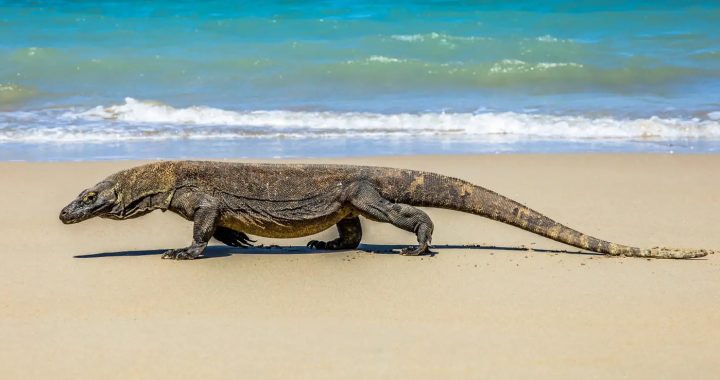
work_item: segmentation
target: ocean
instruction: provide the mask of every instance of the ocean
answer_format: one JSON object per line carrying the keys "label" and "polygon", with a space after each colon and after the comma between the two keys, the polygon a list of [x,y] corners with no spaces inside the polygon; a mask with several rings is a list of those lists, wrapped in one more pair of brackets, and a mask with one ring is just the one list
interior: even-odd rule
{"label": "ocean", "polygon": [[0,1],[0,160],[36,161],[169,158],[275,157],[532,152],[632,152],[699,153],[720,152],[720,1],[526,1],[506,2],[470,1],[152,1]]}

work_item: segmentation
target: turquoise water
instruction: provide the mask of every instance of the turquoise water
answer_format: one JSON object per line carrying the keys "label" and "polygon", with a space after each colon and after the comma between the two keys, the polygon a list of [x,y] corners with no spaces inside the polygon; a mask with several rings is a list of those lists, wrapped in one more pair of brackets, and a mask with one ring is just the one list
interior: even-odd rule
{"label": "turquoise water", "polygon": [[[284,156],[401,153],[402,141],[415,141],[412,153],[597,150],[668,151],[718,151],[720,128],[720,2],[663,1],[640,5],[629,2],[518,1],[513,3],[428,1],[269,1],[261,2],[197,1],[158,1],[143,3],[128,1],[0,1],[0,159],[69,159],[263,155]],[[344,148],[317,150],[318,144]],[[184,145],[203,149],[177,149]]]}

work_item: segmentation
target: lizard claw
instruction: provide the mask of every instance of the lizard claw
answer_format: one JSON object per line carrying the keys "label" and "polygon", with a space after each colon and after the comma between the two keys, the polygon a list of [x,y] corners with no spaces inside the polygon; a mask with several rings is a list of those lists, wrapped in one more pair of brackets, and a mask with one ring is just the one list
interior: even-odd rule
{"label": "lizard claw", "polygon": [[162,254],[161,259],[175,259],[175,258],[177,254],[175,249],[171,249],[166,251]]}
{"label": "lizard claw", "polygon": [[175,258],[177,260],[191,260],[195,259],[200,256],[198,255],[194,255],[193,253],[186,251],[182,251],[178,253]]}
{"label": "lizard claw", "polygon": [[200,254],[195,252],[192,248],[183,248],[181,249],[173,249],[166,251],[162,254],[161,259],[185,260],[192,260],[200,257]]}
{"label": "lizard claw", "polygon": [[408,248],[402,249],[399,253],[400,255],[407,256],[418,256],[432,253],[429,248],[428,244],[424,244],[416,248]]}
{"label": "lizard claw", "polygon": [[327,243],[323,241],[315,240],[311,240],[311,241],[307,243],[307,247],[315,249],[324,249],[327,247]]}

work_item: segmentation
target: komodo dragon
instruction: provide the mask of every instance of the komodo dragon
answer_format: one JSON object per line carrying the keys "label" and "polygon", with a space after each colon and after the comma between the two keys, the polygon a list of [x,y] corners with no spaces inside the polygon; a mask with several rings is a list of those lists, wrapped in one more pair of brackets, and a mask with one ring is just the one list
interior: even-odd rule
{"label": "komodo dragon", "polygon": [[711,251],[658,248],[641,249],[603,241],[564,226],[537,212],[504,196],[462,180],[427,172],[399,169],[361,166],[264,164],[183,161],[148,164],[118,172],[79,194],[59,215],[64,224],[77,223],[96,216],[119,220],[138,217],[157,209],[172,211],[194,222],[193,241],[189,247],[166,251],[162,257],[173,259],[195,259],[202,255],[212,237],[230,246],[238,247],[249,246],[254,242],[246,234],[275,238],[288,238],[312,235],[336,225],[340,237],[326,242],[313,240],[308,243],[308,247],[331,250],[355,249],[361,241],[360,215],[374,221],[390,223],[399,228],[416,234],[419,246],[402,250],[403,255],[422,255],[430,252],[433,224],[428,215],[415,206],[451,209],[487,217],[581,249],[616,256],[667,258],[692,258],[706,256]]}

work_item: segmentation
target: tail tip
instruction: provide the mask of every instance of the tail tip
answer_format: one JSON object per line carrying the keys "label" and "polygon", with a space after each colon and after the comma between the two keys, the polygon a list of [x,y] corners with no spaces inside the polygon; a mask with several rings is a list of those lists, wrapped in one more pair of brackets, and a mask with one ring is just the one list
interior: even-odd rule
{"label": "tail tip", "polygon": [[640,256],[657,258],[678,259],[687,259],[704,257],[715,252],[714,251],[705,249],[682,249],[676,248],[656,247],[652,247],[654,248],[643,250]]}

